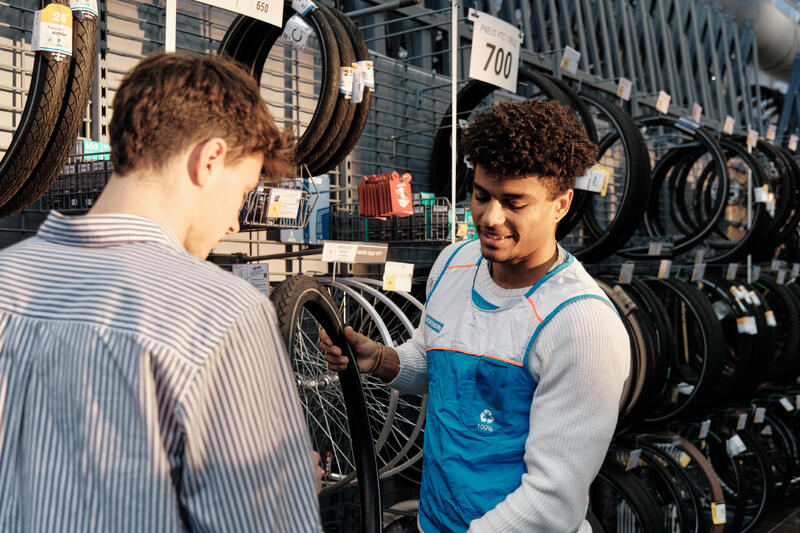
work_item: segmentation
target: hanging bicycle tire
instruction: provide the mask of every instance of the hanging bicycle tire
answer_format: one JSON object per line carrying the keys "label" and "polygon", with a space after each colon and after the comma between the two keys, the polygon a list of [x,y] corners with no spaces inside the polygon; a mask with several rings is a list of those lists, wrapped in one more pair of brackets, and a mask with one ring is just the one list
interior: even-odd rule
{"label": "hanging bicycle tire", "polygon": [[631,473],[626,471],[612,460],[607,459],[603,464],[598,474],[590,488],[590,498],[596,518],[606,531],[618,531],[626,533],[647,533],[661,530],[663,522],[659,513],[659,505],[648,492],[646,487]]}
{"label": "hanging bicycle tire", "polygon": [[80,131],[92,89],[96,62],[97,28],[97,17],[92,18],[75,16],[73,20],[73,49],[65,94],[54,130],[40,158],[24,185],[4,204],[0,203],[0,217],[16,213],[36,202],[52,185],[66,162]]}
{"label": "hanging bicycle tire", "polygon": [[[36,51],[28,94],[19,123],[0,163],[0,207],[7,203],[24,185],[44,154],[59,117],[69,77],[70,59],[56,61],[43,52]],[[68,0],[38,0],[36,7],[40,10],[50,4],[69,6]]]}
{"label": "hanging bicycle tire", "polygon": [[[338,373],[338,385],[341,389],[347,414],[347,424],[354,456],[359,488],[362,530],[366,533],[378,533],[382,531],[382,513],[377,465],[367,411],[356,361],[351,348],[344,336],[341,320],[327,290],[314,279],[298,274],[284,281],[273,290],[270,297],[276,308],[280,331],[292,359],[295,351],[309,348],[315,345],[312,339],[317,338],[320,327],[325,330],[349,361],[346,369]],[[327,366],[320,351],[317,358],[322,358],[321,365]],[[331,381],[325,386],[335,386]]]}

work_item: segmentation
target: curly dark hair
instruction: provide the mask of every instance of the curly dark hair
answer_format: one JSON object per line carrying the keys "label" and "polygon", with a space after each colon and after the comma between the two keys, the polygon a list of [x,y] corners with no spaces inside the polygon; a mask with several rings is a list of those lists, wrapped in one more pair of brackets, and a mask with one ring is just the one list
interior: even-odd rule
{"label": "curly dark hair", "polygon": [[536,176],[543,180],[554,196],[573,187],[576,178],[583,175],[597,160],[598,148],[588,137],[585,129],[578,117],[565,106],[553,100],[547,101],[536,99],[518,103],[501,103],[478,115],[464,132],[462,138],[463,151],[468,161],[475,166],[479,165],[489,174],[499,177],[519,177]]}

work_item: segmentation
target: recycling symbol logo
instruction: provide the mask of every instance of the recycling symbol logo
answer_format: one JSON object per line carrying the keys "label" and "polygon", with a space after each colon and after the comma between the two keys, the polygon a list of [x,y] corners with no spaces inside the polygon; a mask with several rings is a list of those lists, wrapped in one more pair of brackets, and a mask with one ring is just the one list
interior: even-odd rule
{"label": "recycling symbol logo", "polygon": [[492,424],[494,421],[493,413],[488,409],[485,409],[480,415],[480,419],[482,423],[488,424]]}

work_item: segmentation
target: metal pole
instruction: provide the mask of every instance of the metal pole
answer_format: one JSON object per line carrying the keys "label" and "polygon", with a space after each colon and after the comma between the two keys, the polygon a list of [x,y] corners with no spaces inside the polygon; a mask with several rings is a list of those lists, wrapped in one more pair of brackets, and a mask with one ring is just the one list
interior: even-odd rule
{"label": "metal pole", "polygon": [[166,0],[166,17],[165,40],[165,52],[175,52],[176,48],[177,14],[177,0]]}
{"label": "metal pole", "polygon": [[458,0],[451,0],[451,110],[451,207],[450,214],[451,236],[451,243],[455,242],[456,231],[455,224],[456,192],[457,146],[457,97],[458,89],[457,85],[458,81]]}
{"label": "metal pole", "polygon": [[[748,232],[751,228],[752,222],[752,202],[753,198],[752,181],[752,170],[748,165],[747,170],[747,185],[748,189],[747,214],[747,224]],[[752,284],[752,254],[747,254],[747,282]]]}
{"label": "metal pole", "polygon": [[356,10],[346,13],[347,16],[351,18],[375,14],[410,6],[420,4],[422,0],[393,0],[395,1],[388,2],[370,7]]}

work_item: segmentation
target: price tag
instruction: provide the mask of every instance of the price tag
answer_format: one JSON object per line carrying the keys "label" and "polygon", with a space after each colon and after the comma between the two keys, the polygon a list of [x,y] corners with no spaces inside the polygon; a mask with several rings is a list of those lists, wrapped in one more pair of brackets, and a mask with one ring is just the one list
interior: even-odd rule
{"label": "price tag", "polygon": [[692,107],[691,113],[691,117],[694,122],[699,123],[701,122],[703,107],[699,103],[695,102]]}
{"label": "price tag", "polygon": [[770,141],[774,141],[776,139],[777,129],[776,124],[772,124],[767,127],[769,128],[768,129],[766,135],[766,140]]}
{"label": "price tag", "polygon": [[735,457],[748,449],[738,434],[734,434],[733,436],[726,441],[726,447],[729,457]]}
{"label": "price tag", "polygon": [[254,287],[269,297],[269,266],[265,263],[257,263],[255,264],[236,264],[232,266],[232,273],[236,276],[245,280],[252,284]]}
{"label": "price tag", "polygon": [[771,327],[777,327],[777,324],[775,316],[772,310],[769,310],[765,312],[765,318],[768,326]]}
{"label": "price tag", "polygon": [[765,415],[766,411],[766,408],[762,407],[758,407],[755,409],[755,413],[753,422],[756,424],[760,424],[764,422]]}
{"label": "price tag", "polygon": [[521,39],[521,34],[518,28],[500,19],[479,11],[470,9],[470,19],[474,21],[470,61],[469,77],[495,85],[507,90],[512,93],[516,93]]}
{"label": "price tag", "polygon": [[561,69],[572,74],[576,73],[578,68],[581,55],[581,53],[574,49],[569,46],[566,46],[563,53],[560,65]]}
{"label": "price tag", "polygon": [[763,435],[769,436],[773,434],[772,428],[771,425],[765,425],[763,429],[762,429],[760,433]]}
{"label": "price tag", "polygon": [[345,99],[350,99],[352,95],[353,84],[354,70],[352,66],[341,66],[340,69],[340,83],[339,92],[344,95]]}
{"label": "price tag", "polygon": [[725,119],[723,128],[723,132],[729,135],[733,134],[735,126],[735,121],[732,116],[728,115]]}
{"label": "price tag", "polygon": [[298,51],[303,51],[306,45],[309,36],[313,31],[313,27],[298,14],[294,14],[287,22],[282,34],[282,39]]}
{"label": "price tag", "polygon": [[626,467],[626,471],[629,471],[637,467],[638,467],[641,454],[641,449],[636,449],[631,451],[628,457]]}
{"label": "price tag", "polygon": [[668,113],[670,101],[671,101],[671,95],[663,90],[659,92],[658,97],[656,105],[656,109],[663,114]]}
{"label": "price tag", "polygon": [[298,189],[270,188],[268,214],[268,218],[277,218],[294,219],[297,217],[299,205],[302,195],[302,191]]}
{"label": "price tag", "polygon": [[385,265],[383,280],[383,289],[387,291],[395,291],[410,292],[414,268],[414,264],[410,263],[406,263],[387,261]]}
{"label": "price tag", "polygon": [[682,451],[680,451],[678,455],[678,459],[680,464],[682,468],[686,468],[690,463],[691,462],[691,458],[689,455]]}
{"label": "price tag", "polygon": [[778,271],[776,278],[776,280],[777,284],[782,285],[785,283],[786,276],[787,272],[784,268]]}
{"label": "price tag", "polygon": [[660,261],[658,273],[658,279],[664,279],[668,277],[671,269],[672,261],[667,259],[664,259]]}
{"label": "price tag", "polygon": [[363,76],[363,72],[358,68],[358,63],[352,63],[353,71],[354,71],[353,78],[353,85],[351,99],[351,103],[356,104],[363,102],[363,94],[365,87]]}
{"label": "price tag", "polygon": [[738,263],[730,263],[727,268],[726,273],[725,279],[728,280],[734,280],[736,277],[739,265]]}
{"label": "price tag", "polygon": [[631,281],[634,269],[634,262],[625,262],[621,267],[619,276],[618,283],[623,284],[627,284]]}
{"label": "price tag", "polygon": [[661,255],[668,254],[672,251],[672,243],[662,242],[650,242],[648,249],[648,255],[655,256]]}
{"label": "price tag", "polygon": [[239,0],[235,2],[231,2],[231,0],[197,0],[204,4],[235,12],[243,15],[263,21],[275,26],[281,27],[283,19],[283,1],[279,0]]}
{"label": "price tag", "polygon": [[[752,290],[748,291],[748,293],[749,298],[750,296],[750,301],[755,304],[759,306],[763,305],[762,304],[760,299],[756,293]],[[760,275],[760,268],[758,274]]]}
{"label": "price tag", "polygon": [[355,262],[358,245],[354,243],[349,243],[325,241],[323,245],[322,262],[332,262],[353,263]]}
{"label": "price tag", "polygon": [[757,335],[758,333],[757,323],[754,316],[748,316],[746,325],[747,327],[747,333],[751,335]]}
{"label": "price tag", "polygon": [[31,47],[36,50],[51,52],[59,56],[72,54],[72,36],[73,16],[70,7],[62,5],[51,3],[42,10],[36,11],[34,13]]}
{"label": "price tag", "polygon": [[712,521],[714,525],[720,525],[726,523],[726,510],[724,502],[711,502],[711,509]]}
{"label": "price tag", "polygon": [[362,73],[362,77],[364,82],[364,86],[369,89],[374,91],[375,86],[374,71],[374,62],[370,60],[363,60],[357,62],[358,68]]}
{"label": "price tag", "polygon": [[630,100],[632,89],[633,84],[631,80],[626,78],[620,78],[617,89],[617,96],[623,100],[628,101]]}
{"label": "price tag", "polygon": [[800,263],[793,263],[791,271],[791,276],[792,278],[796,278],[800,273]]}
{"label": "price tag", "polygon": [[696,264],[693,268],[691,279],[692,282],[702,282],[706,268],[706,263],[699,263],[701,264]]}
{"label": "price tag", "polygon": [[698,250],[695,255],[694,261],[694,265],[698,265],[704,262],[705,250]]}
{"label": "price tag", "polygon": [[769,216],[774,219],[775,215],[776,201],[774,193],[770,192],[766,203]]}
{"label": "price tag", "polygon": [[780,403],[788,413],[794,410],[795,408],[791,401],[786,397],[785,396],[780,398]]}
{"label": "price tag", "polygon": [[586,174],[576,179],[574,189],[584,190],[600,194],[602,196],[606,195],[608,183],[612,174],[612,169],[599,165],[595,165],[587,170]]}
{"label": "price tag", "polygon": [[712,420],[704,420],[706,421],[702,422],[698,436],[699,439],[705,439],[708,435],[710,429],[711,421]]}
{"label": "price tag", "polygon": [[97,0],[70,0],[69,4],[72,11],[81,15],[85,15],[98,16]]}
{"label": "price tag", "polygon": [[781,269],[786,267],[786,261],[778,259],[773,259],[770,265],[770,269],[773,271],[777,271]]}
{"label": "price tag", "polygon": [[760,187],[754,188],[754,201],[757,203],[765,203],[767,202],[769,191],[768,186],[766,184]]}
{"label": "price tag", "polygon": [[468,232],[468,225],[465,223],[457,223],[456,237],[461,237],[465,236]]}
{"label": "price tag", "polygon": [[747,423],[747,413],[743,413],[739,415],[737,423],[737,428],[736,426],[737,431],[745,428]]}
{"label": "price tag", "polygon": [[304,16],[317,7],[313,1],[309,0],[292,0],[292,8],[299,14]]}
{"label": "price tag", "polygon": [[795,403],[796,409],[800,409],[800,394],[797,394],[795,398]]}
{"label": "price tag", "polygon": [[759,279],[761,271],[761,267],[757,265],[752,267],[752,277],[753,281],[757,281]]}
{"label": "price tag", "polygon": [[791,134],[788,143],[788,147],[790,151],[796,151],[797,149],[798,140],[798,136],[794,134]]}
{"label": "price tag", "polygon": [[746,139],[747,145],[751,149],[756,147],[759,135],[757,131],[753,129],[749,129],[747,135]]}
{"label": "price tag", "polygon": [[686,382],[682,382],[677,385],[677,389],[678,393],[684,395],[688,396],[692,394],[695,388],[695,386]]}

